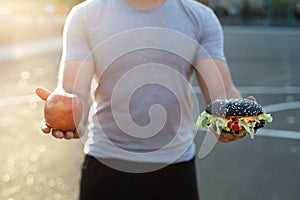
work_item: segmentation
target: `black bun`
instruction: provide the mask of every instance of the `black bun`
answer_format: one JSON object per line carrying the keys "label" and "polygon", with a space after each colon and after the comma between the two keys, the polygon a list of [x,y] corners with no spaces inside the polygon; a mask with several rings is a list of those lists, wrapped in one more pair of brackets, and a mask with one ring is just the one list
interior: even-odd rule
{"label": "black bun", "polygon": [[206,111],[207,112],[213,115],[224,117],[229,116],[256,116],[263,113],[263,109],[261,105],[260,105],[255,101],[254,101],[244,98],[239,99],[235,98],[231,98],[233,99],[228,99],[216,100],[207,106]]}

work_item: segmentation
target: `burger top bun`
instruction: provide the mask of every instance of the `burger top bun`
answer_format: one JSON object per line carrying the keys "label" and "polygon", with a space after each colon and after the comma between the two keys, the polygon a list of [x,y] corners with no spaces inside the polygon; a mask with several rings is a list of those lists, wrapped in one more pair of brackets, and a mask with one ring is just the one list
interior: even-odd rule
{"label": "burger top bun", "polygon": [[262,106],[255,101],[250,100],[246,98],[233,98],[229,99],[222,99],[216,100],[209,104],[206,109],[206,112],[213,115],[222,117],[235,116],[256,116],[263,113],[263,109]]}

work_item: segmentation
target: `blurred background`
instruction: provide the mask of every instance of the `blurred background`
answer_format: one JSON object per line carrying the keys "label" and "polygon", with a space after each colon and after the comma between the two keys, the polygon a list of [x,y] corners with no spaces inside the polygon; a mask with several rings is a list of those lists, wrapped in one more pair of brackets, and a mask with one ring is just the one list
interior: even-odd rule
{"label": "blurred background", "polygon": [[221,19],[223,23],[230,24],[237,24],[258,25],[262,25],[266,26],[270,25],[283,26],[299,26],[300,14],[300,5],[299,0],[198,0],[201,2],[213,8],[217,14]]}
{"label": "blurred background", "polygon": [[[235,84],[239,87],[244,96],[253,95],[274,118],[274,122],[258,132],[254,140],[247,138],[228,144],[218,143],[205,158],[197,159],[198,178],[201,200],[254,200],[299,200],[300,170],[300,67],[300,0],[202,0],[201,2],[209,6],[215,11],[224,26],[225,50]],[[38,128],[42,117],[43,104],[33,93],[35,87],[39,86],[54,89],[56,82],[61,53],[61,36],[65,19],[72,6],[83,1],[73,0],[0,0],[0,112],[0,147],[0,200],[73,200],[78,198],[81,165],[83,157],[82,143],[78,141],[55,140],[42,134]],[[195,140],[199,151],[205,136],[205,132],[199,131]],[[203,110],[205,105],[199,91],[199,101]],[[195,91],[200,90],[194,80]]]}

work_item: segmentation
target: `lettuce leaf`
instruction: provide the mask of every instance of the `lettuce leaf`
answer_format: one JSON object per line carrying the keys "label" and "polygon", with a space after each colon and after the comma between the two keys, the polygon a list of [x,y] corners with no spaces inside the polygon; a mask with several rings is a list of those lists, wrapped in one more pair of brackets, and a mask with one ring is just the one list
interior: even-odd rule
{"label": "lettuce leaf", "polygon": [[224,127],[228,127],[225,125],[227,125],[227,121],[226,123],[225,119],[217,117],[213,118],[211,118],[211,121],[210,119],[212,125],[214,125],[214,127],[216,130],[217,134],[219,134],[220,135],[222,131],[224,128]]}
{"label": "lettuce leaf", "polygon": [[273,119],[271,115],[272,114],[263,113],[262,116],[263,114],[263,119],[268,122],[269,122],[269,123],[273,121]]}
{"label": "lettuce leaf", "polygon": [[205,111],[203,111],[199,116],[196,123],[197,127],[200,127],[209,128],[211,115]]}
{"label": "lettuce leaf", "polygon": [[230,131],[230,129],[226,126],[227,124],[226,120],[222,118],[218,117],[216,117],[210,114],[205,111],[203,111],[198,118],[196,123],[197,127],[212,128],[214,128],[216,130],[217,134],[221,134],[222,130],[224,129]]}
{"label": "lettuce leaf", "polygon": [[253,123],[249,122],[243,118],[239,118],[239,123],[238,125],[244,128],[250,136],[252,140],[253,138],[254,140],[254,132],[255,122]]}
{"label": "lettuce leaf", "polygon": [[[229,127],[227,127],[227,122],[225,118],[215,116],[210,114],[205,111],[203,111],[199,116],[196,123],[197,127],[212,128],[220,135],[223,130],[227,131],[231,131]],[[247,133],[248,133],[253,140],[255,132],[254,128],[256,124],[256,123],[260,123],[260,120],[264,120],[267,122],[272,122],[273,119],[271,115],[264,112],[262,115],[254,117],[254,121],[249,121],[248,117],[242,118],[244,117],[239,118],[239,124],[237,124],[245,129],[245,130],[240,131],[239,134],[243,135]]]}

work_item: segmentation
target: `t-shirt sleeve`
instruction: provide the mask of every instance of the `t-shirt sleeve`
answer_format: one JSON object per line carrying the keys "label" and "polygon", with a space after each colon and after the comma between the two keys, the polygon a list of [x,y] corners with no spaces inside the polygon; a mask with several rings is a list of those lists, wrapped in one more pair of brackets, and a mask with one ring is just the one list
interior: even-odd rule
{"label": "t-shirt sleeve", "polygon": [[64,61],[79,60],[84,60],[92,62],[92,57],[90,54],[91,50],[86,32],[87,28],[85,23],[84,22],[81,10],[80,10],[73,8],[69,14],[66,20],[64,28],[63,39],[63,55],[62,60]]}
{"label": "t-shirt sleeve", "polygon": [[212,10],[209,10],[209,11],[205,17],[202,22],[202,35],[201,33],[199,44],[200,42],[200,48],[198,49],[197,60],[200,60],[206,58],[217,58],[221,60],[226,61],[226,59],[224,53],[224,40],[223,31],[219,20],[215,14]]}

